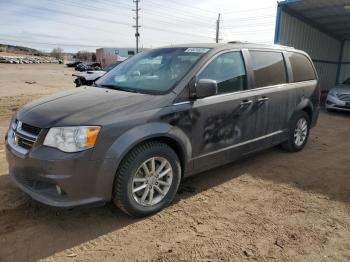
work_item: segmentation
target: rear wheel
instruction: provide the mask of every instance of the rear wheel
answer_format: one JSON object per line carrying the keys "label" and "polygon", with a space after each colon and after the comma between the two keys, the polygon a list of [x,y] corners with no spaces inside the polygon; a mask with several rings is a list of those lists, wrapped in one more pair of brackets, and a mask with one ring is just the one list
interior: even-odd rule
{"label": "rear wheel", "polygon": [[307,113],[303,111],[301,111],[294,116],[290,126],[288,136],[288,140],[283,143],[282,146],[284,149],[290,152],[297,152],[303,149],[305,146],[308,140],[310,128],[310,122],[309,117]]}
{"label": "rear wheel", "polygon": [[114,194],[113,199],[115,204],[126,213],[135,217],[141,217],[150,215],[159,211],[171,203],[175,196],[181,179],[181,169],[179,160],[177,154],[168,145],[158,142],[146,142],[133,149],[125,158],[118,169],[114,186]]}

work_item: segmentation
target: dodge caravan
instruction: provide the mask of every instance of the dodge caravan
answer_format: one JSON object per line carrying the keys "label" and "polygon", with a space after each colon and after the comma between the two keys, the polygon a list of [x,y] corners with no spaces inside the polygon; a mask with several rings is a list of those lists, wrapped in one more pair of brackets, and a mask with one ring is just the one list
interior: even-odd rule
{"label": "dodge caravan", "polygon": [[313,63],[307,54],[293,48],[279,46],[232,42],[225,44],[201,44],[181,45],[154,49],[137,54],[106,74],[96,82],[95,86],[84,86],[38,100],[25,105],[13,115],[6,137],[6,149],[10,177],[15,184],[34,199],[51,206],[68,207],[113,201],[118,207],[131,216],[146,216],[157,212],[171,203],[183,178],[231,162],[249,154],[278,145],[291,152],[296,152],[303,149],[308,140],[310,130],[317,122],[320,104],[320,85]]}

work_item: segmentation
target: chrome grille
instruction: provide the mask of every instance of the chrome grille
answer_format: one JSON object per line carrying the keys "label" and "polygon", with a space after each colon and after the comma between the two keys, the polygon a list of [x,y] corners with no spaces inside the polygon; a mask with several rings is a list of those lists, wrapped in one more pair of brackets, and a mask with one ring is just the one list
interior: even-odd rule
{"label": "chrome grille", "polygon": [[350,102],[350,94],[337,94],[337,97],[341,100],[343,101]]}
{"label": "chrome grille", "polygon": [[32,134],[38,136],[41,130],[41,128],[35,127],[22,122],[22,126],[21,124],[22,131],[23,130]]}
{"label": "chrome grille", "polygon": [[36,142],[39,134],[41,130],[40,128],[29,125],[17,120],[13,120],[15,121],[11,124],[11,129],[9,133],[9,143],[13,148],[22,153],[25,153],[33,147],[35,142]]}

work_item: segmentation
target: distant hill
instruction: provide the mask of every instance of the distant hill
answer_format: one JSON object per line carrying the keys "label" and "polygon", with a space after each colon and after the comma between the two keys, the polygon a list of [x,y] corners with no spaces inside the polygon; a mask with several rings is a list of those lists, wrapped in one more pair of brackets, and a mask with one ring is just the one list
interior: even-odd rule
{"label": "distant hill", "polygon": [[1,52],[8,53],[18,54],[31,55],[36,55],[40,56],[45,55],[45,54],[38,50],[26,47],[20,46],[16,46],[4,44],[0,44],[0,54],[1,56]]}

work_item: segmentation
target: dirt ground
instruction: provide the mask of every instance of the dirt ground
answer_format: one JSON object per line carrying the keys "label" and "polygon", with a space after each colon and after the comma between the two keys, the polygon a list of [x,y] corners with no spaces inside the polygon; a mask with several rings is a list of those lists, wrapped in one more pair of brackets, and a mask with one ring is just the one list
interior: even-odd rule
{"label": "dirt ground", "polygon": [[73,87],[72,70],[59,65],[0,65],[0,130],[1,134],[0,151],[0,261],[136,261],[216,261],[220,260],[231,261],[251,260],[266,261],[350,261],[350,114],[335,114],[321,113],[318,125],[312,132],[308,146],[300,153],[290,154],[274,148],[229,165],[206,172],[189,179],[183,183],[174,203],[159,214],[143,219],[130,219],[111,204],[102,207],[78,208],[71,210],[62,210],[48,207],[33,201],[10,183],[6,164],[3,139],[11,114],[21,105],[35,98]]}

